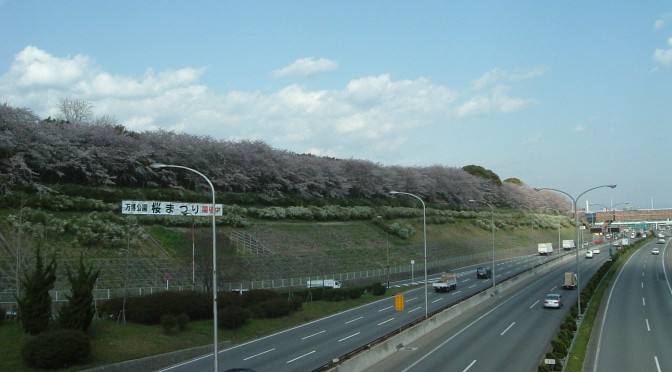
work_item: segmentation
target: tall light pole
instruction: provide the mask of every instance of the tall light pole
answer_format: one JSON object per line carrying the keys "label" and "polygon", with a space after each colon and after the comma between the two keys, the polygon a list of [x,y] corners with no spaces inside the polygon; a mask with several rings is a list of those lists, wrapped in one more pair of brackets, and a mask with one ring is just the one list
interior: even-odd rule
{"label": "tall light pole", "polygon": [[427,245],[426,222],[426,209],[424,201],[416,195],[406,192],[390,191],[389,193],[393,195],[399,194],[411,196],[417,199],[422,203],[423,209],[423,228],[424,250],[424,278],[425,284],[424,288],[425,306],[425,319],[429,318],[428,317],[428,293],[427,295],[428,287],[427,262]]}
{"label": "tall light pole", "polygon": [[217,285],[216,252],[216,214],[215,191],[214,187],[210,179],[200,172],[194,169],[183,166],[158,163],[154,163],[149,166],[153,169],[159,170],[165,168],[175,168],[187,170],[195,173],[204,178],[210,187],[212,196],[212,204],[211,208],[212,218],[212,280],[213,302],[213,347],[214,371],[218,371],[218,324],[217,301]]}
{"label": "tall light pole", "polygon": [[480,203],[485,204],[490,207],[491,211],[491,222],[492,242],[492,287],[494,288],[496,284],[495,265],[495,235],[494,212],[494,207],[488,202],[471,199],[468,201],[473,203],[477,202]]}
{"label": "tall light pole", "polygon": [[[577,243],[579,240],[578,216],[577,203],[578,199],[585,194],[590,191],[601,188],[614,188],[618,186],[615,184],[612,185],[603,185],[594,187],[584,191],[578,197],[574,198],[566,192],[557,189],[551,188],[534,188],[535,191],[549,190],[558,192],[563,194],[567,196],[572,200],[573,204],[574,214],[575,236]],[[579,319],[582,316],[581,311],[580,288],[579,282],[580,278],[579,271],[579,250],[577,246],[576,253],[576,264],[577,284],[577,288],[579,288],[579,294],[577,297],[578,313]]]}

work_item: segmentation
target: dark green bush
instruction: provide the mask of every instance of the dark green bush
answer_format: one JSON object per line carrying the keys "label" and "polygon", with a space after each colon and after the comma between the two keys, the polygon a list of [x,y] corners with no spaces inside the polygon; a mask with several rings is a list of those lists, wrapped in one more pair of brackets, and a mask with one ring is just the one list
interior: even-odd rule
{"label": "dark green bush", "polygon": [[381,296],[385,294],[387,289],[387,287],[383,286],[381,283],[377,282],[378,283],[373,283],[371,290],[372,295],[377,296]]}
{"label": "dark green bush", "polygon": [[163,315],[161,318],[161,325],[165,334],[169,334],[176,328],[178,323],[176,317],[172,315]]}
{"label": "dark green bush", "polygon": [[291,311],[290,302],[283,298],[274,298],[269,300],[261,302],[251,307],[251,310],[255,318],[276,318],[284,316],[289,315]]}
{"label": "dark green bush", "polygon": [[220,310],[218,308],[218,325],[220,328],[231,329],[235,329],[240,327],[244,325],[251,316],[250,310],[236,305],[232,305],[224,308]]}
{"label": "dark green bush", "polygon": [[32,367],[47,369],[63,368],[69,366],[85,362],[91,353],[91,347],[90,340],[84,332],[78,330],[68,329],[59,329],[57,330],[49,331],[33,337],[22,348],[22,356],[25,363]]}
{"label": "dark green bush", "polygon": [[560,355],[564,358],[565,355],[567,355],[567,344],[562,340],[558,338],[557,338],[553,340],[552,339],[551,344],[554,355]]}
{"label": "dark green bush", "polygon": [[180,332],[186,330],[190,320],[189,316],[186,314],[185,313],[178,315],[176,318]]}
{"label": "dark green bush", "polygon": [[127,320],[144,324],[160,324],[162,315],[172,315],[176,316],[183,313],[188,315],[190,319],[206,319],[212,317],[212,301],[209,294],[200,292],[190,291],[185,291],[181,292],[161,292],[143,296],[135,297],[131,297],[127,299],[126,310]]}
{"label": "dark green bush", "polygon": [[273,299],[279,298],[280,294],[276,291],[263,289],[257,289],[244,292],[240,296],[242,301],[242,305],[246,307],[253,305],[259,304],[266,301]]}

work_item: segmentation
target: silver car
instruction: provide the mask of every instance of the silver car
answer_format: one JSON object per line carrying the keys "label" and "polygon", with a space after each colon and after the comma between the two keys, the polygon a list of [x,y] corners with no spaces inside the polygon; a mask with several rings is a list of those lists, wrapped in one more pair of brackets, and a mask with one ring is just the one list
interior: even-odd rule
{"label": "silver car", "polygon": [[563,297],[559,294],[547,294],[544,300],[544,308],[560,308],[564,306],[564,302]]}

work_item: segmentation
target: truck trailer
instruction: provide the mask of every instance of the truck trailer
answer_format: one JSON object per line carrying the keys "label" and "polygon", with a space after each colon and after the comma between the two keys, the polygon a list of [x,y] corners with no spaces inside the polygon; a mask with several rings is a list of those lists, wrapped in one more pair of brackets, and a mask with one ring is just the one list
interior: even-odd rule
{"label": "truck trailer", "polygon": [[457,287],[457,277],[455,273],[442,273],[441,278],[432,284],[435,292],[447,292],[451,290],[455,290]]}
{"label": "truck trailer", "polygon": [[573,272],[565,272],[564,274],[563,289],[575,289],[577,288],[578,280],[577,274]]}
{"label": "truck trailer", "polygon": [[538,243],[538,251],[539,255],[549,255],[553,253],[553,248],[552,243]]}
{"label": "truck trailer", "polygon": [[326,279],[324,280],[312,280],[307,282],[307,288],[322,288],[322,287],[338,289],[341,288],[341,282],[337,280],[331,279]]}
{"label": "truck trailer", "polygon": [[563,250],[569,250],[574,249],[576,248],[575,241],[573,240],[562,240],[562,246]]}

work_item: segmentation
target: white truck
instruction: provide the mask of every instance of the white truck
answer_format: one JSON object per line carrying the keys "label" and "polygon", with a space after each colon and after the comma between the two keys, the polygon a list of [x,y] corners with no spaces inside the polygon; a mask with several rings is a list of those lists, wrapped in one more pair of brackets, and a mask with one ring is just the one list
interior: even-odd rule
{"label": "white truck", "polygon": [[309,280],[307,283],[307,287],[310,288],[320,288],[324,287],[337,289],[341,288],[342,285],[340,281],[332,279],[327,279],[323,280]]}
{"label": "white truck", "polygon": [[455,290],[457,287],[457,277],[455,273],[442,273],[441,278],[432,284],[435,292],[447,292],[451,290]]}
{"label": "white truck", "polygon": [[621,242],[622,244],[620,245],[625,246],[629,246],[630,244],[630,242],[628,238],[622,238],[622,242]]}
{"label": "white truck", "polygon": [[576,248],[575,241],[573,240],[562,240],[562,246],[563,250],[569,250],[574,249]]}
{"label": "white truck", "polygon": [[538,243],[538,251],[539,255],[549,255],[553,253],[553,247],[552,243]]}

